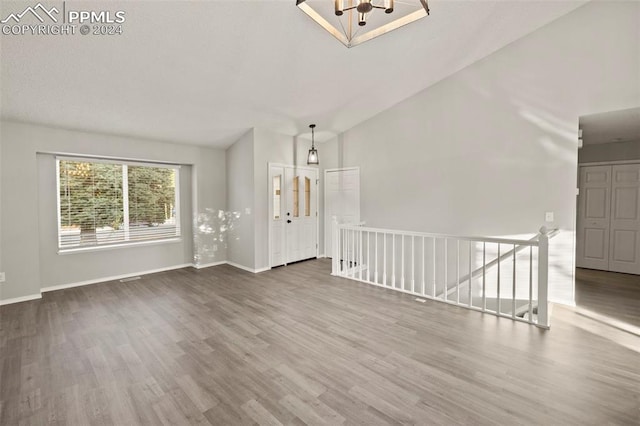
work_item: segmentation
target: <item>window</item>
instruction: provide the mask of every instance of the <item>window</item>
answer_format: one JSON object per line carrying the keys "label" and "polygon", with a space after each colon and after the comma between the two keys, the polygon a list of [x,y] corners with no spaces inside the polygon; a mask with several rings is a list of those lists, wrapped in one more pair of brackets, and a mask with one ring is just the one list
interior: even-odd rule
{"label": "window", "polygon": [[280,219],[281,215],[281,175],[273,176],[273,219],[275,220]]}
{"label": "window", "polygon": [[169,239],[180,237],[178,175],[178,166],[171,166],[92,159],[68,158],[57,158],[58,180],[58,214],[59,218],[58,237],[60,250]]}
{"label": "window", "polygon": [[295,176],[293,180],[293,217],[299,217],[299,176]]}
{"label": "window", "polygon": [[310,216],[310,179],[307,177],[305,177],[305,216]]}

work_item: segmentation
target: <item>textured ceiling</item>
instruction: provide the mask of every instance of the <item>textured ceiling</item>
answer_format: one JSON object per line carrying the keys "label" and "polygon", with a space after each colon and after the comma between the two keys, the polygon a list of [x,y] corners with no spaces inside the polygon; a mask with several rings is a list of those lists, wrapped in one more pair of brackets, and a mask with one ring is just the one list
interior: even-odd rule
{"label": "textured ceiling", "polygon": [[[352,49],[347,49],[295,7],[295,0],[169,2],[66,1],[67,7],[90,10],[123,10],[127,13],[122,36],[79,35],[69,36],[1,36],[1,112],[3,118],[69,128],[220,147],[228,146],[251,127],[265,127],[291,136],[308,132],[308,123],[317,122],[319,136],[339,133],[350,128],[585,3],[581,1],[463,1],[429,0],[431,16]],[[33,3],[1,1],[2,18]],[[48,6],[62,2],[45,2]]]}

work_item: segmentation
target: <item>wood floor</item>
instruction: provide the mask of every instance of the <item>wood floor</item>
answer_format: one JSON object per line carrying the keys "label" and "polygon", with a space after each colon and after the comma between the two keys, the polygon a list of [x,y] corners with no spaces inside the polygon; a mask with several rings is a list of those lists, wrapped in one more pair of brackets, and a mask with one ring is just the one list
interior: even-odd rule
{"label": "wood floor", "polygon": [[[436,302],[419,303],[410,296],[329,276],[330,262],[318,259],[255,275],[225,265],[200,270],[186,269],[146,276],[139,281],[106,283],[46,293],[41,300],[0,307],[0,419],[2,425],[122,425],[349,424],[372,425],[417,424],[640,425],[640,337],[565,307],[554,306],[551,331]],[[637,281],[625,287],[625,298],[636,298],[623,318],[637,322],[640,291]],[[598,308],[595,291],[588,297],[592,309]]]}
{"label": "wood floor", "polygon": [[576,304],[580,307],[612,318],[636,327],[640,327],[640,276],[636,275],[609,272],[578,268],[576,272]]}

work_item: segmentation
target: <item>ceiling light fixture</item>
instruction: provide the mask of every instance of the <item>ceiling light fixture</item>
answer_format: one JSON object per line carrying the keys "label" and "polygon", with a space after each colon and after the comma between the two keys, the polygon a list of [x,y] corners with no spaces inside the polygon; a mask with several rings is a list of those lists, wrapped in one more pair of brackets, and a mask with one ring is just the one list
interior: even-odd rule
{"label": "ceiling light fixture", "polygon": [[296,0],[296,5],[310,17],[347,47],[352,47],[401,27],[429,15],[429,8],[426,0]]}
{"label": "ceiling light fixture", "polygon": [[307,162],[308,165],[318,165],[319,163],[319,159],[317,150],[315,149],[314,142],[314,128],[316,127],[315,123],[308,126],[311,128],[312,134],[312,146],[308,153],[308,157]]}

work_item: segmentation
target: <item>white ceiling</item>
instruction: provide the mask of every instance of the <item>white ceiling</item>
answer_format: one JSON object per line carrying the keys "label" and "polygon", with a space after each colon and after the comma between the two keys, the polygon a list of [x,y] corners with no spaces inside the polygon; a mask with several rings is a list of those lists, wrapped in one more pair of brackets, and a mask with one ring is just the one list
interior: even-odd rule
{"label": "white ceiling", "polygon": [[579,125],[582,130],[582,139],[584,144],[588,145],[629,141],[640,141],[640,107],[629,109],[581,116],[579,120]]}
{"label": "white ceiling", "polygon": [[[3,118],[70,128],[225,148],[252,127],[264,127],[289,135],[308,133],[308,123],[316,122],[319,136],[342,132],[582,5],[586,1],[477,1],[429,0],[431,16],[349,50],[322,29],[295,6],[295,0],[220,1],[117,1],[66,2],[69,9],[126,11],[122,36],[1,36],[1,113]],[[0,13],[3,18],[11,12],[18,12],[34,2],[1,2]]]}

